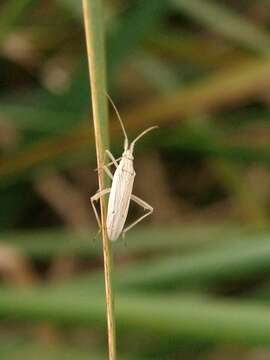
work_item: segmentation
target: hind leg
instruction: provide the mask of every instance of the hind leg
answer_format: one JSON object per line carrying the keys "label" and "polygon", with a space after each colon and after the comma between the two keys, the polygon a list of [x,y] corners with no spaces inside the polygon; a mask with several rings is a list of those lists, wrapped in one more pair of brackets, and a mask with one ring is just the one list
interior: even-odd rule
{"label": "hind leg", "polygon": [[151,206],[147,203],[138,197],[134,195],[131,195],[131,200],[132,200],[140,206],[144,208],[144,210],[147,210],[148,212],[140,217],[140,218],[135,221],[130,225],[123,230],[122,235],[123,236],[125,236],[125,233],[130,230],[130,229],[136,225],[142,220],[148,216],[153,212],[153,207]]}
{"label": "hind leg", "polygon": [[97,201],[103,196],[110,192],[111,188],[108,188],[97,192],[96,194],[91,197],[91,203],[97,222],[100,229],[101,227],[101,223],[97,210],[95,206],[95,201]]}

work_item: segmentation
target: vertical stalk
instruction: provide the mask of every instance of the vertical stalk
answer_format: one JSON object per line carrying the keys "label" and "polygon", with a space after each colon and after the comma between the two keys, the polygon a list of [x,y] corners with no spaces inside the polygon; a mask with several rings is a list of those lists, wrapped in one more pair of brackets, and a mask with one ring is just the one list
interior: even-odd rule
{"label": "vertical stalk", "polygon": [[[97,164],[99,171],[98,170],[99,189],[105,189],[106,183],[102,167],[104,159],[105,151],[108,147],[108,114],[106,94],[106,74],[105,51],[105,40],[103,20],[103,0],[82,0],[88,58],[90,79],[92,99],[93,116],[96,148]],[[113,299],[112,282],[112,256],[110,244],[107,236],[106,225],[106,203],[103,196],[100,201],[101,215],[101,231],[103,246],[104,267],[106,302],[108,334],[108,344],[109,360],[116,360],[116,343]]]}

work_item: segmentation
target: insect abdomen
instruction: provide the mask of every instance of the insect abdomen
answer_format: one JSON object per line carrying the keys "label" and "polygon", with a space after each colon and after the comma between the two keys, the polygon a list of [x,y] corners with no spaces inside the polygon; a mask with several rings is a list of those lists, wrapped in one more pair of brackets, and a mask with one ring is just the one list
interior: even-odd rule
{"label": "insect abdomen", "polygon": [[135,174],[132,162],[128,160],[123,159],[120,163],[114,175],[108,204],[107,220],[106,222],[108,238],[113,241],[117,240],[123,230],[128,213],[129,205],[132,191]]}

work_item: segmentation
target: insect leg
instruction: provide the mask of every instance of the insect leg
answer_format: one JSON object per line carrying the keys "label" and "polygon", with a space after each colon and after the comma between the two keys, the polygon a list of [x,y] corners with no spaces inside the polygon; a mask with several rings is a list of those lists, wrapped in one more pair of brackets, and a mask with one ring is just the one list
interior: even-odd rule
{"label": "insect leg", "polygon": [[101,197],[105,195],[110,192],[111,188],[108,188],[97,192],[96,194],[91,197],[91,203],[99,228],[101,228],[101,223],[97,210],[95,206],[94,201],[96,201]]}
{"label": "insect leg", "polygon": [[153,212],[153,207],[151,206],[141,199],[134,195],[131,195],[131,200],[132,200],[139,205],[145,209],[143,210],[147,210],[148,211],[147,213],[143,215],[138,219],[126,228],[123,230],[122,235],[123,237],[125,234],[125,233],[137,224],[142,220]]}
{"label": "insect leg", "polygon": [[104,165],[102,166],[104,170],[108,176],[111,180],[113,179],[113,175],[108,167],[109,166]]}
{"label": "insect leg", "polygon": [[[106,165],[103,165],[102,167],[110,178],[111,178],[112,180],[113,176],[110,171],[109,168],[109,165],[110,167],[113,163],[116,167],[116,168],[118,167],[118,163],[117,162],[123,158],[121,157],[120,157],[116,159],[114,157],[110,151],[108,150],[106,150],[105,155],[107,155],[108,156],[110,160],[113,160]],[[94,169],[97,171],[100,169],[98,168]],[[109,173],[110,172],[110,175]]]}
{"label": "insect leg", "polygon": [[117,169],[118,165],[117,163],[118,159],[115,159],[112,153],[108,150],[106,150],[105,153],[110,159]]}
{"label": "insect leg", "polygon": [[[107,166],[111,166],[112,164],[116,164],[114,163],[116,162],[112,161],[108,163]],[[114,160],[117,162],[121,160],[122,158],[122,156],[120,157]],[[117,165],[118,167],[118,164]]]}
{"label": "insect leg", "polygon": [[113,175],[110,170],[109,167],[110,165],[114,164],[117,169],[118,166],[117,161],[121,160],[122,157],[121,157],[117,159],[115,159],[112,153],[108,150],[105,151],[105,155],[106,155],[110,158],[111,162],[110,161],[107,165],[103,165],[103,168],[106,173],[110,178],[111,180],[113,179]]}

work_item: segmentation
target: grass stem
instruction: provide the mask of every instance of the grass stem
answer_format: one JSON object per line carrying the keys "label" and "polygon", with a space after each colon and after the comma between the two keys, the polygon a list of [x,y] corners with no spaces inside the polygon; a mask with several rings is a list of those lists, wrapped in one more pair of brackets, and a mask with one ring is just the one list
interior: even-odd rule
{"label": "grass stem", "polygon": [[[86,39],[90,76],[94,127],[96,147],[97,163],[98,169],[101,169],[104,161],[105,150],[108,149],[109,142],[108,137],[108,115],[106,93],[106,74],[105,51],[105,41],[103,19],[103,0],[82,0]],[[104,267],[106,302],[108,334],[108,344],[109,360],[116,360],[116,342],[115,331],[114,310],[112,284],[112,256],[111,247],[108,238],[105,224],[106,220],[106,202],[103,196],[100,201],[101,215],[101,232],[103,245]],[[105,189],[107,185],[105,179],[103,170],[98,171],[99,189]]]}

